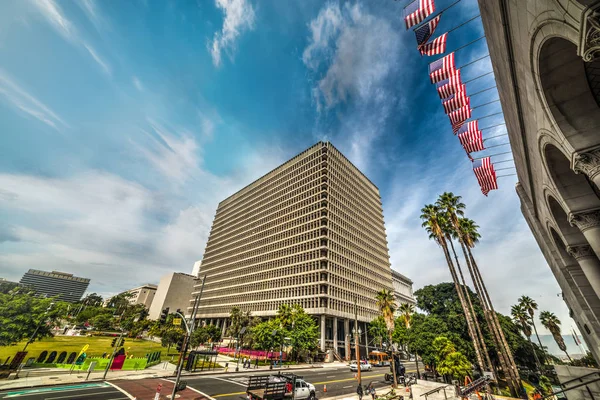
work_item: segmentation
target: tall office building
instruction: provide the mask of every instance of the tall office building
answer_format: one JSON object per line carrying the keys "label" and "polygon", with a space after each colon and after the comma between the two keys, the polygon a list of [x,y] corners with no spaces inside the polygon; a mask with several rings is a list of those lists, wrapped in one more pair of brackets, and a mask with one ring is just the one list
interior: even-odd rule
{"label": "tall office building", "polygon": [[[319,142],[223,201],[219,204],[200,268],[200,275],[207,276],[198,315],[204,321],[218,325],[225,331],[231,309],[236,307],[262,317],[273,317],[281,304],[298,304],[317,319],[321,328],[320,349],[335,349],[341,357],[350,355],[350,335],[354,327],[355,300],[362,345],[369,343],[366,324],[379,315],[375,299],[376,293],[382,289],[392,290],[391,271],[379,189],[330,143]],[[201,288],[197,284],[194,296]]]}
{"label": "tall office building", "polygon": [[71,302],[79,301],[89,285],[90,279],[78,277],[71,274],[55,271],[50,272],[31,269],[20,279],[20,284],[33,287],[37,294],[49,297],[59,296],[60,300]]}

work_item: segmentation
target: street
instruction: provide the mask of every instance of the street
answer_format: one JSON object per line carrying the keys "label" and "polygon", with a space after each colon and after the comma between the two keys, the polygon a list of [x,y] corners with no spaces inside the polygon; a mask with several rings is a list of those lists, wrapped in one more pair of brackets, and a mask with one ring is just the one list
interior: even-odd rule
{"label": "street", "polygon": [[[65,400],[69,399],[116,400],[123,400],[135,397],[139,400],[152,398],[158,385],[163,385],[160,399],[165,399],[172,386],[172,380],[157,378],[148,378],[135,380],[112,380],[108,383],[100,382],[64,385],[40,388],[22,389],[16,389],[0,392],[0,399],[17,398],[27,400]],[[185,376],[181,379],[187,381],[188,388],[181,393],[181,399],[196,399],[209,398],[221,400],[234,400],[246,399],[245,393],[247,377],[251,375],[261,375],[278,372],[261,370],[256,372],[243,372],[223,374]],[[350,371],[349,366],[339,368],[317,368],[292,371],[314,385],[317,390],[316,394],[317,398],[324,398],[355,393],[357,384],[355,373]],[[368,372],[362,371],[362,384],[366,385],[372,382],[381,393],[389,388],[389,384],[385,383],[384,378],[385,373],[389,373],[389,367],[380,367]],[[407,364],[406,373],[412,373],[416,371],[413,363]]]}

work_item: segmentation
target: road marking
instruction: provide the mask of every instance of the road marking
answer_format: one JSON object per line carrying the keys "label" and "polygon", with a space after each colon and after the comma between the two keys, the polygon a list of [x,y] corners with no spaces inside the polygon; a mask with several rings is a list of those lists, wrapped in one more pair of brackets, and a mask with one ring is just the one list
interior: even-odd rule
{"label": "road marking", "polygon": [[344,386],[343,389],[345,389],[353,387],[353,385],[348,385],[350,386]]}
{"label": "road marking", "polygon": [[235,393],[230,393],[214,395],[213,397],[215,398],[222,397],[232,396],[239,395],[243,395],[247,393],[245,392],[233,392]]}
{"label": "road marking", "polygon": [[[313,385],[321,384],[325,384],[338,382],[342,382],[355,380],[355,378],[346,378],[348,379],[343,379],[335,380],[320,382],[313,383]],[[368,375],[369,378],[376,377],[384,376],[386,374],[378,374],[374,375]]]}
{"label": "road marking", "polygon": [[[70,398],[72,399],[74,398],[73,395],[66,395],[68,396],[49,397],[45,397],[44,400],[62,399],[66,399]],[[109,393],[111,392],[101,391],[103,392],[87,393],[84,395],[86,396],[96,395]]]}
{"label": "road marking", "polygon": [[107,381],[104,382],[106,383],[114,388],[126,396],[130,399],[135,399],[135,397],[131,395],[127,392],[121,388]]}
{"label": "road marking", "polygon": [[31,389],[16,391],[2,393],[3,398],[8,398],[34,395],[47,392],[63,392],[79,390],[84,390],[95,389],[105,387],[109,387],[104,383],[89,383],[91,384],[86,384],[63,386],[54,387],[35,389]]}
{"label": "road marking", "polygon": [[199,394],[200,394],[206,398],[210,400],[214,400],[213,397],[210,396],[190,386],[187,386],[187,389],[189,389]]}
{"label": "road marking", "polygon": [[326,378],[333,378],[336,376],[334,375],[332,376],[326,376]]}
{"label": "road marking", "polygon": [[216,377],[212,377],[212,379],[220,380],[225,382],[230,383],[236,384],[245,388],[248,386],[246,385],[232,380],[228,380],[223,378]]}

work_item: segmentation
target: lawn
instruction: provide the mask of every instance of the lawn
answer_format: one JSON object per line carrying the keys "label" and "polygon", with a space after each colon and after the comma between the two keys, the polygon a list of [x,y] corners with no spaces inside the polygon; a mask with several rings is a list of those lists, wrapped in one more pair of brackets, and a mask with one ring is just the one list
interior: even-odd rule
{"label": "lawn", "polygon": [[[112,351],[111,344],[113,337],[60,336],[50,338],[45,338],[39,341],[36,341],[27,347],[27,358],[32,357],[37,357],[42,351],[46,350],[49,352],[56,350],[59,354],[63,351],[69,353],[74,352],[79,353],[84,345],[89,344],[89,348],[86,352],[88,357],[97,356],[101,356],[104,352],[109,353]],[[128,354],[133,354],[133,357],[143,357],[148,353],[156,351],[162,351],[161,357],[163,360],[170,359],[172,355],[167,355],[167,348],[163,347],[158,343],[146,340],[126,338],[124,347]],[[0,365],[9,355],[12,359],[16,352],[22,350],[26,342],[22,342],[14,346],[0,346]],[[170,351],[173,355],[177,352],[173,346]]]}

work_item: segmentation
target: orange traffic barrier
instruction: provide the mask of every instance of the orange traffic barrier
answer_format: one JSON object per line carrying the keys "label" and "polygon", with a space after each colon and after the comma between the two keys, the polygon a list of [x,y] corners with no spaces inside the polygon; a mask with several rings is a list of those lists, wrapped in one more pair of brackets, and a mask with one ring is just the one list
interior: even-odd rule
{"label": "orange traffic barrier", "polygon": [[327,391],[327,387],[325,383],[323,391],[325,394]]}

